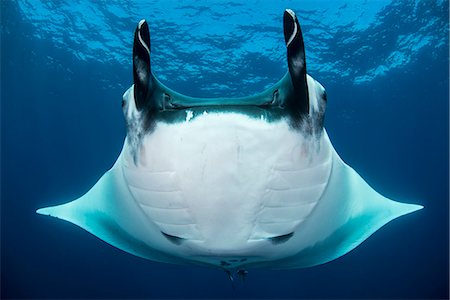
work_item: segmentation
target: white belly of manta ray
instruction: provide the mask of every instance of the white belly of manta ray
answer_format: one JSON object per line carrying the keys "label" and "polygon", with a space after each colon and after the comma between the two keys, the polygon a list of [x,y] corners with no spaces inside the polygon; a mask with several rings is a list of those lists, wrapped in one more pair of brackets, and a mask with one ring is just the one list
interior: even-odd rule
{"label": "white belly of manta ray", "polygon": [[307,267],[325,263],[348,253],[389,221],[422,208],[420,205],[402,203],[390,200],[377,193],[351,168],[344,163],[334,149],[323,126],[323,118],[327,100],[324,88],[306,73],[306,61],[300,25],[293,11],[285,10],[283,22],[287,52],[288,72],[278,83],[260,94],[241,98],[202,99],[184,96],[166,87],[155,78],[150,67],[150,35],[148,25],[143,19],[136,27],[133,50],[133,85],[124,95],[122,104],[128,132],[121,154],[112,168],[82,197],[66,204],[39,209],[38,213],[64,219],[81,227],[103,240],[125,251],[150,260],[168,263],[208,265],[230,271],[261,267],[277,269]]}
{"label": "white belly of manta ray", "polygon": [[185,254],[191,251],[193,256],[226,255],[249,255],[260,256],[265,259],[279,257],[284,247],[272,252],[264,247],[272,248],[276,238],[291,234],[295,229],[308,220],[325,189],[331,172],[332,162],[331,147],[325,135],[318,139],[305,137],[291,130],[286,122],[269,123],[238,114],[213,114],[209,113],[180,124],[158,124],[153,134],[146,136],[139,151],[137,166],[129,149],[126,145],[118,164],[122,169],[125,181],[132,197],[151,222],[155,223],[164,234],[185,239],[185,248],[181,252]]}

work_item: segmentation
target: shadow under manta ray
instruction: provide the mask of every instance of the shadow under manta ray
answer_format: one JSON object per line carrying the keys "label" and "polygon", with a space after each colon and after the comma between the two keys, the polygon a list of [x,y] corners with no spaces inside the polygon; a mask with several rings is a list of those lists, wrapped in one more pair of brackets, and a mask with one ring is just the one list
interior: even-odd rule
{"label": "shadow under manta ray", "polygon": [[423,206],[396,202],[379,195],[351,168],[343,162],[334,149],[323,126],[326,97],[325,89],[307,73],[303,37],[297,17],[291,9],[284,12],[284,33],[287,50],[288,73],[271,88],[255,96],[239,98],[196,98],[184,96],[166,87],[153,76],[150,63],[150,34],[146,20],[140,21],[134,34],[133,61],[134,85],[125,92],[122,105],[127,127],[127,136],[121,153],[113,167],[82,197],[66,204],[40,209],[38,213],[64,219],[81,227],[107,242],[129,253],[155,261],[180,264],[199,264],[221,268],[229,272],[239,270],[241,275],[246,275],[245,269],[263,267],[277,269],[307,267],[325,263],[346,254],[386,223],[400,216],[419,210]]}

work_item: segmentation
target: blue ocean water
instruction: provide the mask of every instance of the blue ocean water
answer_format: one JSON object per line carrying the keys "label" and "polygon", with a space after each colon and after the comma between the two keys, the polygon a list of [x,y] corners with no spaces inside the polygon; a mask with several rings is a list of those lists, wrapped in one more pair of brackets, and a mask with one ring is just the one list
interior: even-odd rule
{"label": "blue ocean water", "polygon": [[[1,298],[436,298],[449,298],[449,153],[448,149],[449,79],[448,2],[427,0],[325,1],[171,1],[4,0],[1,4]],[[152,32],[152,66],[158,78],[171,88],[192,96],[242,96],[256,93],[276,82],[287,70],[282,28],[282,14],[286,7],[296,11],[303,29],[309,73],[324,85],[328,94],[326,127],[333,144],[343,159],[363,176],[374,188],[390,198],[424,205],[426,209],[391,222],[350,253],[332,262],[312,268],[282,271],[251,270],[245,282],[232,285],[223,272],[212,269],[161,264],[141,259],[120,251],[73,225],[36,214],[36,208],[65,202],[81,196],[114,162],[122,147],[125,129],[121,108],[121,95],[132,83],[131,54],[134,28],[140,19],[147,18]]]}

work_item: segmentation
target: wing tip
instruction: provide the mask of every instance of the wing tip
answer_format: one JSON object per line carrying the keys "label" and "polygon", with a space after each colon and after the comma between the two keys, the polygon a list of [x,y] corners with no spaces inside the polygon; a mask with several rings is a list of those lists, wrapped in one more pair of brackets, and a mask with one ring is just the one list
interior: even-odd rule
{"label": "wing tip", "polygon": [[36,210],[36,213],[42,215],[58,218],[67,219],[70,215],[70,202],[64,204],[53,206],[41,208]]}
{"label": "wing tip", "polygon": [[36,213],[42,215],[55,217],[55,208],[57,208],[57,206],[49,206],[51,207],[47,207],[41,208],[36,210]]}
{"label": "wing tip", "polygon": [[39,208],[41,209],[37,209],[36,212],[38,214],[45,215],[49,215],[47,208]]}
{"label": "wing tip", "polygon": [[392,201],[391,206],[392,204],[392,210],[394,217],[395,218],[409,214],[420,210],[424,208],[424,206],[419,204],[414,204]]}

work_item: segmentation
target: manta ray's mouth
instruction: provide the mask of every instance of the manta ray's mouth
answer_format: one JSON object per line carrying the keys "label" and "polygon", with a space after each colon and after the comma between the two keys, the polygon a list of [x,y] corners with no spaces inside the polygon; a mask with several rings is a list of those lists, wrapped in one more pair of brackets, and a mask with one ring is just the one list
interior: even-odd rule
{"label": "manta ray's mouth", "polygon": [[226,98],[201,98],[185,96],[173,91],[166,87],[155,78],[154,78],[156,82],[154,83],[158,85],[158,89],[162,90],[160,96],[155,99],[160,102],[156,105],[161,110],[183,110],[197,107],[214,108],[241,107],[245,106],[250,107],[258,107],[267,109],[274,108],[284,108],[283,104],[280,100],[280,92],[278,86],[283,84],[288,79],[286,76],[271,88],[261,93],[246,97]]}

